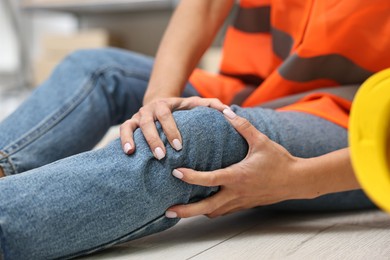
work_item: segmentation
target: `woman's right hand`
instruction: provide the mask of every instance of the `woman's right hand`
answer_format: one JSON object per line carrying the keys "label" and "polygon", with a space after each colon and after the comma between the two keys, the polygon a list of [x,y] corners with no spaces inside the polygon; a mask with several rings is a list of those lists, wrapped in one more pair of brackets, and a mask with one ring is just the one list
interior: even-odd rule
{"label": "woman's right hand", "polygon": [[173,111],[180,110],[187,110],[199,106],[211,107],[222,112],[227,106],[223,104],[220,100],[213,98],[207,98],[193,97],[185,98],[174,97],[170,98],[160,98],[149,102],[145,105],[135,114],[128,120],[123,123],[120,128],[120,136],[123,149],[126,154],[131,154],[135,151],[136,145],[133,138],[133,134],[136,129],[140,128],[152,152],[157,159],[160,160],[165,157],[166,151],[165,146],[159,136],[155,122],[159,121],[166,136],[171,146],[178,151],[182,149],[182,139],[172,114]]}

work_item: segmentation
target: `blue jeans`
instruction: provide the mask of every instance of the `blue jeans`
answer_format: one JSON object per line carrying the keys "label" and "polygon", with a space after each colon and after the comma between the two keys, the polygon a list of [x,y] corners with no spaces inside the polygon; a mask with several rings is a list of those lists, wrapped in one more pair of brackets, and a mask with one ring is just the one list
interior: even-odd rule
{"label": "blue jeans", "polygon": [[[166,209],[172,205],[193,202],[218,192],[218,187],[210,188],[186,184],[171,175],[172,170],[178,167],[187,167],[199,170],[212,170],[228,166],[243,159],[248,151],[247,143],[231,126],[220,112],[207,108],[197,108],[192,110],[175,112],[174,117],[183,138],[183,148],[180,152],[171,148],[157,122],[157,126],[167,150],[167,156],[161,161],[155,160],[140,130],[135,131],[136,153],[130,156],[125,155],[117,139],[101,150],[89,151],[101,138],[110,126],[119,124],[133,115],[141,105],[153,63],[152,59],[129,52],[112,49],[78,51],[66,58],[55,70],[50,78],[41,86],[11,115],[0,124],[0,165],[8,177],[0,179],[0,246],[4,259],[40,259],[69,258],[103,249],[113,245],[167,229],[177,223],[180,219],[169,219],[164,216]],[[262,132],[296,156],[305,157],[318,156],[347,146],[347,130],[325,120],[308,114],[292,112],[277,112],[273,110],[258,108],[243,109],[234,105],[233,110],[239,115],[247,118]],[[288,201],[273,206],[281,209],[316,210],[360,209],[374,207],[360,190],[327,195],[313,200]],[[183,96],[197,95],[195,89],[188,83]]]}

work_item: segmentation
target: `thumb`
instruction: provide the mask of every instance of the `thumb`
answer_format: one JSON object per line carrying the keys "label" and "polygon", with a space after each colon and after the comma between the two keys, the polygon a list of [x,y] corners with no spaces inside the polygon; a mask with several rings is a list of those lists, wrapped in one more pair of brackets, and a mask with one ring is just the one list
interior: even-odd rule
{"label": "thumb", "polygon": [[238,133],[245,138],[249,145],[259,141],[259,139],[264,139],[264,138],[268,139],[268,137],[263,134],[258,130],[246,119],[235,114],[230,108],[223,109],[223,113],[227,119],[228,119],[232,126],[236,129]]}

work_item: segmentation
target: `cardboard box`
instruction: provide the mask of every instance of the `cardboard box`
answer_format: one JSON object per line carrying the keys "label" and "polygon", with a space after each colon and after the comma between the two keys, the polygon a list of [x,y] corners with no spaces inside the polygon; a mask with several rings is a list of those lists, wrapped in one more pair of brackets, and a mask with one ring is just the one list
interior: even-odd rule
{"label": "cardboard box", "polygon": [[102,48],[114,45],[108,32],[104,30],[94,29],[95,30],[82,31],[77,33],[67,34],[51,34],[47,35],[42,38],[42,55],[36,60],[34,68],[34,81],[35,85],[41,84],[49,76],[56,65],[65,57],[74,51],[80,49]]}
{"label": "cardboard box", "polygon": [[34,71],[34,85],[37,86],[45,81],[50,75],[55,67],[58,65],[59,61],[55,61],[53,60],[51,61],[47,59],[39,59],[41,60],[37,60],[34,64],[33,73]]}

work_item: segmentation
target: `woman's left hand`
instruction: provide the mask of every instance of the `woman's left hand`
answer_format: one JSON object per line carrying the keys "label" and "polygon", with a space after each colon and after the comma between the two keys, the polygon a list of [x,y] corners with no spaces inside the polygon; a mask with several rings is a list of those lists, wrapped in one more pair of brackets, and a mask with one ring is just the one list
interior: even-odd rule
{"label": "woman's left hand", "polygon": [[290,199],[302,198],[302,187],[297,187],[297,176],[296,171],[300,169],[298,166],[301,159],[293,156],[284,148],[278,144],[272,141],[266,136],[258,131],[249,121],[237,115],[229,109],[225,109],[223,112],[232,125],[246,140],[249,146],[248,154],[241,162],[232,165],[226,168],[208,172],[200,172],[185,168],[180,168],[173,171],[174,176],[190,184],[205,186],[220,186],[220,191],[214,195],[199,202],[185,205],[177,205],[170,208],[166,211],[166,216],[172,218],[185,218],[200,215],[206,215],[212,218],[241,210],[263,205],[267,205]]}

